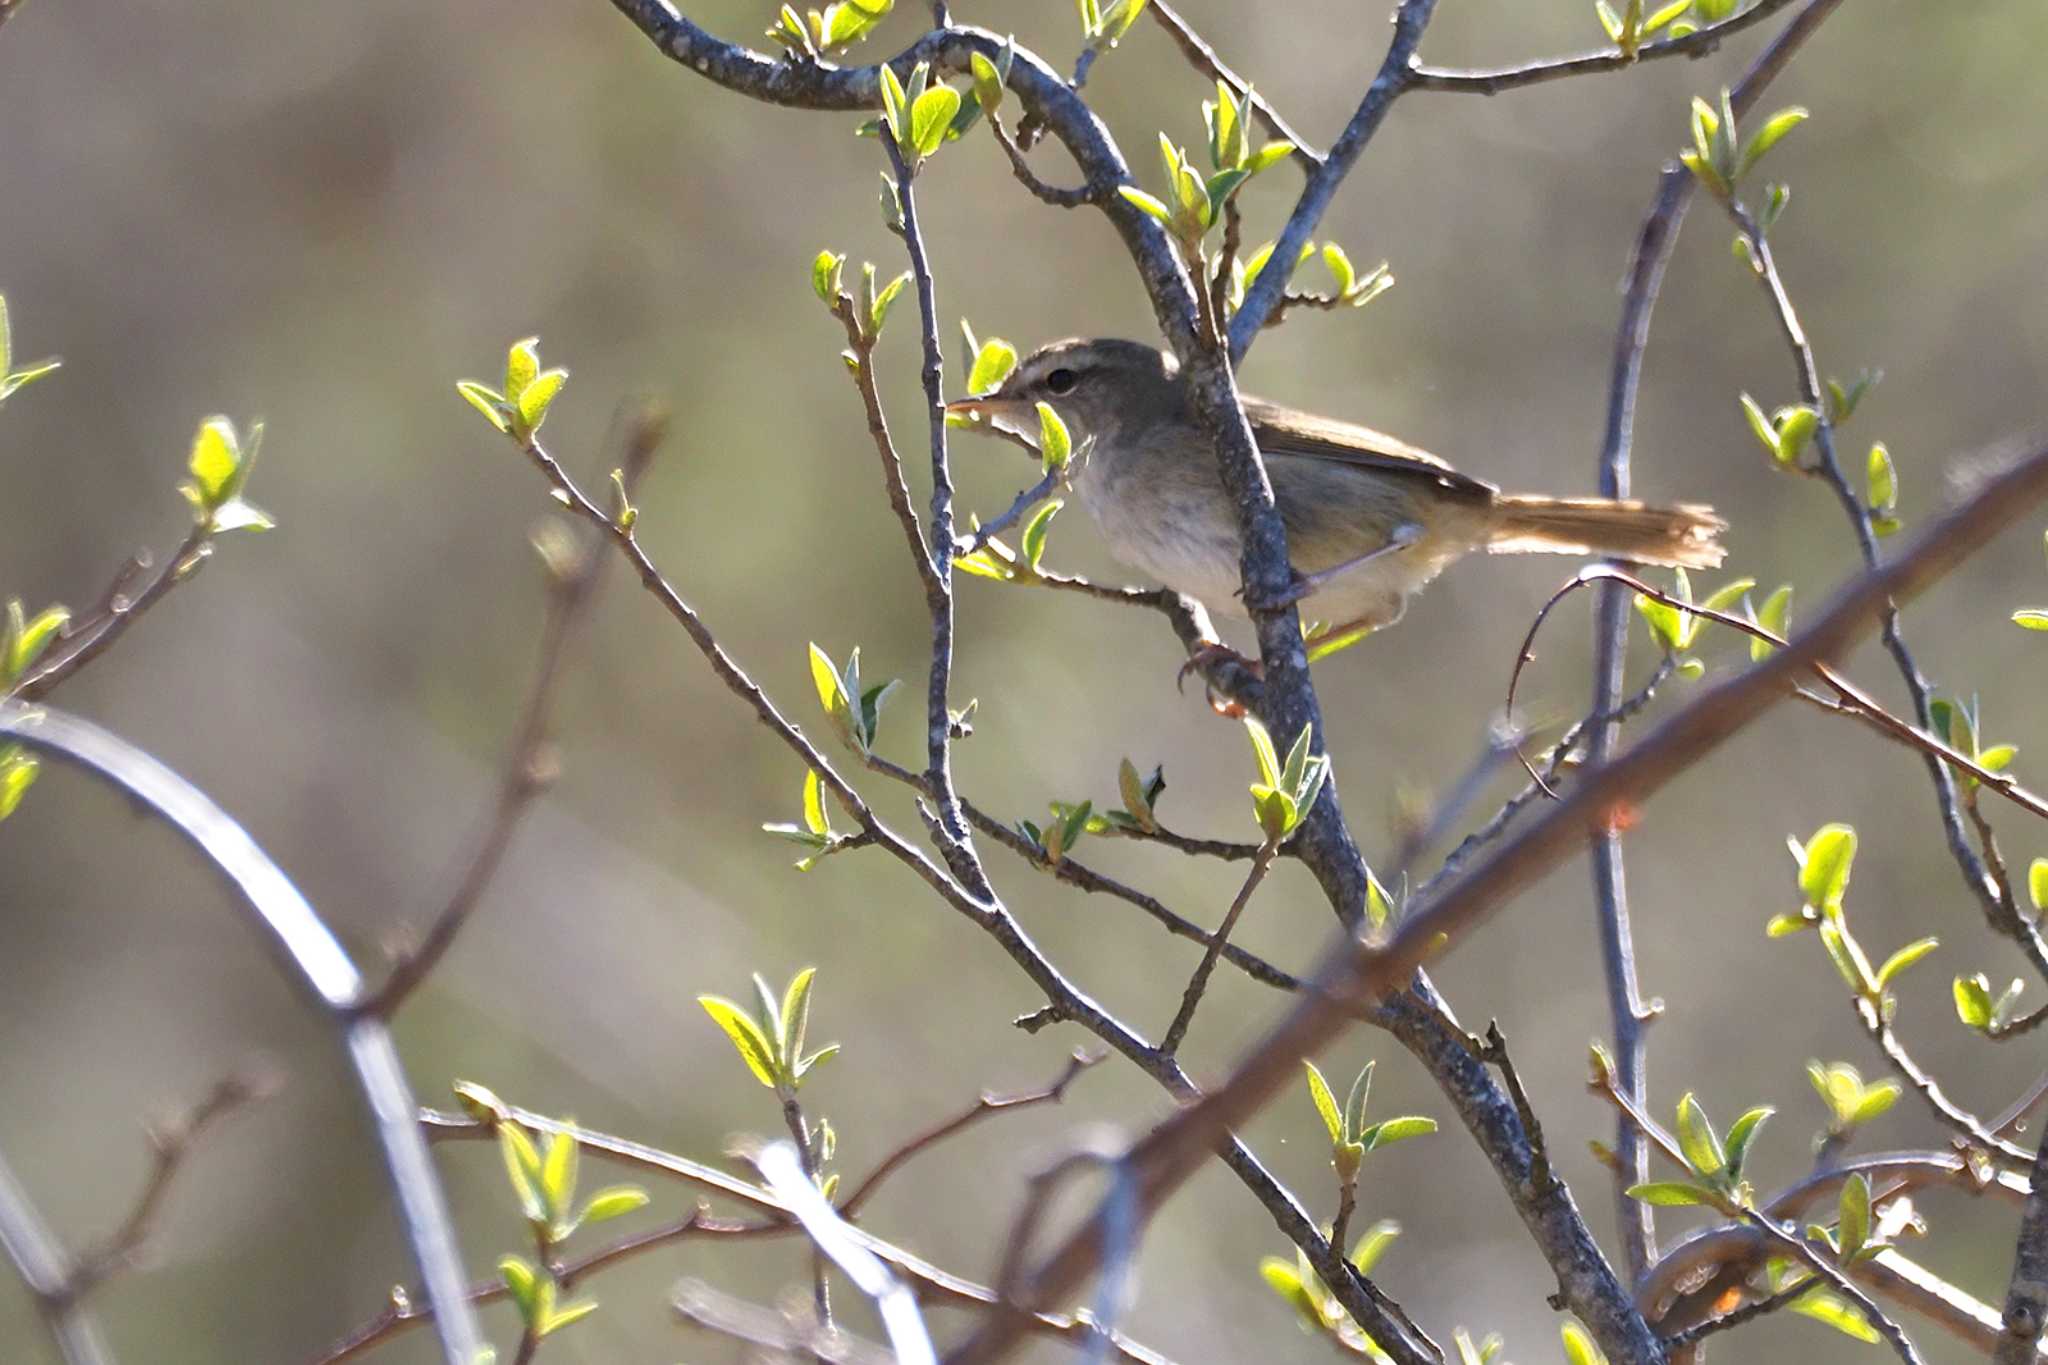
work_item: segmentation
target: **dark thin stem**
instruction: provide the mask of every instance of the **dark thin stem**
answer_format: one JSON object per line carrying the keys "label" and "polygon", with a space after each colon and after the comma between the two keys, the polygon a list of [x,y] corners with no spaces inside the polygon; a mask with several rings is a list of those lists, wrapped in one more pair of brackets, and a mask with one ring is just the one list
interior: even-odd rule
{"label": "dark thin stem", "polygon": [[1025,513],[1050,494],[1066,475],[1065,469],[1049,468],[1035,485],[1018,493],[1009,508],[995,519],[980,526],[972,534],[956,543],[953,552],[955,557],[970,555],[984,548],[990,541],[1016,523]]}
{"label": "dark thin stem", "polygon": [[1291,278],[1304,242],[1309,240],[1339,187],[1397,99],[1415,80],[1412,63],[1435,6],[1435,0],[1402,0],[1393,20],[1394,35],[1379,71],[1342,133],[1311,172],[1294,208],[1274,247],[1267,266],[1254,281],[1230,326],[1230,357],[1239,364],[1266,322]]}
{"label": "dark thin stem", "polygon": [[1161,1051],[1169,1056],[1176,1054],[1192,1022],[1211,975],[1237,921],[1269,869],[1278,850],[1278,841],[1269,840],[1261,849],[1230,908],[1206,949],[1184,992],[1181,1003],[1160,1044]]}
{"label": "dark thin stem", "polygon": [[[1225,85],[1240,98],[1251,89],[1250,83],[1225,66],[1213,49],[1187,22],[1163,0],[1151,0],[1148,11],[1153,20],[1164,30],[1196,70]],[[1310,169],[1320,164],[1324,158],[1291,128],[1265,97],[1254,93],[1251,108],[1259,121],[1272,135],[1295,145],[1294,158]]]}
{"label": "dark thin stem", "polygon": [[1874,1300],[1804,1238],[1784,1229],[1773,1218],[1752,1212],[1747,1219],[1770,1241],[1807,1266],[1819,1280],[1826,1282],[1835,1292],[1854,1304],[1907,1365],[1924,1365],[1923,1358],[1897,1322],[1890,1318]]}
{"label": "dark thin stem", "polygon": [[1896,1075],[1921,1096],[1937,1118],[1972,1142],[2010,1161],[2024,1164],[2032,1160],[2032,1153],[1998,1136],[1978,1117],[1950,1100],[1935,1079],[1914,1061],[1893,1029],[1870,999],[1859,998],[1856,1002],[1858,1016],[1866,1032],[1879,1047]]}
{"label": "dark thin stem", "polygon": [[[1652,315],[1695,182],[1683,166],[1667,166],[1637,237],[1613,353],[1605,429],[1597,467],[1597,487],[1604,497],[1626,497],[1629,491],[1634,417]],[[1620,831],[1608,828],[1595,835],[1590,851],[1605,990],[1623,1085],[1638,1103],[1647,1095],[1647,1049],[1643,1031],[1651,1016],[1640,995],[1626,895],[1626,872]],[[1657,1258],[1654,1209],[1621,1193],[1626,1186],[1647,1179],[1647,1152],[1626,1122],[1617,1125],[1615,1183],[1625,1262],[1632,1280]],[[1625,683],[1628,601],[1619,586],[1603,589],[1596,610],[1592,714],[1609,715],[1620,705]],[[1731,104],[1745,113],[1840,0],[1810,0],[1798,16],[1781,31],[1731,91]],[[1569,61],[1494,73],[1417,72],[1423,88],[1491,91],[1566,75],[1583,68]],[[1709,51],[1733,29],[1762,20],[1789,0],[1763,0],[1747,11],[1682,39],[1651,44],[1638,58]],[[1593,727],[1587,761],[1599,765],[1611,756],[1620,736],[1618,719]]]}
{"label": "dark thin stem", "polygon": [[1742,1326],[1786,1307],[1815,1289],[1815,1285],[1809,1281],[1799,1283],[1743,1305],[1731,1311],[1674,1334],[1666,1339],[1667,1345],[1675,1352],[1695,1345],[1712,1335]]}
{"label": "dark thin stem", "polygon": [[[550,579],[537,668],[504,761],[494,806],[477,845],[453,890],[413,950],[400,959],[362,1008],[380,1017],[389,1018],[436,967],[481,902],[509,850],[525,814],[552,781],[556,766],[551,757],[554,702],[566,669],[570,647],[590,610],[607,561],[593,535],[570,534],[574,559],[546,563]],[[629,497],[637,489],[666,433],[667,416],[650,409],[631,418],[619,467]]]}
{"label": "dark thin stem", "polygon": [[1009,1095],[984,1093],[969,1108],[909,1138],[888,1154],[839,1205],[840,1215],[851,1222],[883,1183],[916,1156],[998,1114],[1062,1101],[1069,1086],[1085,1071],[1099,1062],[1105,1054],[1090,1054],[1074,1052],[1059,1076],[1049,1085],[1033,1091]]}
{"label": "dark thin stem", "polygon": [[1055,186],[1041,179],[1031,168],[1022,150],[996,115],[989,115],[989,122],[993,136],[1005,154],[1018,181],[1041,201],[1055,207],[1074,208],[1102,201],[1107,191],[1091,182],[1075,188],[1066,188]]}
{"label": "dark thin stem", "polygon": [[78,643],[43,665],[16,687],[11,695],[25,702],[41,698],[103,654],[135,623],[175,587],[190,579],[212,553],[210,522],[198,523],[156,576],[132,599],[125,597],[122,584],[133,575],[127,567],[117,576],[115,586],[109,593],[102,611],[94,614],[94,627],[78,633]]}
{"label": "dark thin stem", "polygon": [[152,1166],[141,1191],[120,1225],[105,1241],[83,1253],[63,1290],[67,1298],[76,1300],[132,1263],[150,1236],[156,1217],[180,1169],[209,1129],[238,1110],[270,1094],[278,1083],[273,1077],[254,1075],[231,1075],[217,1082],[199,1102],[167,1121],[152,1126],[148,1134]]}
{"label": "dark thin stem", "polygon": [[1759,0],[1750,8],[1721,22],[1679,38],[1667,38],[1642,45],[1633,56],[1612,49],[1488,70],[1454,70],[1415,65],[1410,89],[1459,93],[1492,94],[1579,75],[1619,71],[1649,60],[1673,57],[1700,58],[1715,52],[1724,39],[1765,19],[1791,4],[1794,0]]}
{"label": "dark thin stem", "polygon": [[930,665],[927,694],[927,753],[926,794],[933,808],[933,827],[943,856],[956,877],[983,898],[993,894],[960,811],[950,764],[951,718],[949,692],[954,650],[955,606],[951,589],[953,566],[948,550],[954,543],[953,498],[943,384],[943,349],[939,340],[935,286],[919,223],[914,171],[891,138],[881,139],[893,171],[903,220],[899,232],[905,244],[917,293],[923,356],[921,376],[927,412],[932,474],[928,553],[936,590],[927,592],[931,629]]}

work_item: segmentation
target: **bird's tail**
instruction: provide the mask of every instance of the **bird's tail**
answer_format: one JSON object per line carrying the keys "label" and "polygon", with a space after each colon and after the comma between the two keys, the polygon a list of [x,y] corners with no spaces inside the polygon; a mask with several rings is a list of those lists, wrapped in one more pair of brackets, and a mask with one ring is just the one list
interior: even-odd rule
{"label": "bird's tail", "polygon": [[1495,500],[1496,519],[1486,548],[1492,553],[1554,553],[1611,556],[1653,565],[1711,569],[1721,564],[1725,551],[1718,538],[1728,524],[1708,507],[1700,504],[1650,505],[1637,501],[1593,497],[1569,498],[1534,495],[1503,495]]}

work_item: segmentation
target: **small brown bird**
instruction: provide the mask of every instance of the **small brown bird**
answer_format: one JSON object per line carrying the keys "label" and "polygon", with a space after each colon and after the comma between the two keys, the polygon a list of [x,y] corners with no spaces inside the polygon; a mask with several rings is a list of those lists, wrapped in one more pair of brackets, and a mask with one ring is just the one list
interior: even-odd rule
{"label": "small brown bird", "polygon": [[[1304,618],[1324,621],[1334,633],[1388,626],[1401,618],[1408,601],[1450,563],[1475,550],[1614,556],[1649,564],[1703,568],[1721,564],[1723,521],[1704,505],[1506,494],[1425,452],[1374,430],[1246,397],[1243,406],[1266,464],[1298,576]],[[1227,616],[1247,615],[1240,595],[1240,540],[1234,506],[1171,355],[1135,341],[1075,339],[1047,344],[1023,361],[993,395],[950,403],[947,410],[1029,444],[1038,436],[1037,402],[1049,402],[1091,448],[1071,474],[1071,484],[1118,558]]]}

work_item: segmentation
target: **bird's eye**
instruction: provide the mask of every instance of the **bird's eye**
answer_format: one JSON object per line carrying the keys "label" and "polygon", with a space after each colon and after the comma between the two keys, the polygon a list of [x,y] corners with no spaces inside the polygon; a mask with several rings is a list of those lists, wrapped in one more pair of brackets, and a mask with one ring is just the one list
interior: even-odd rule
{"label": "bird's eye", "polygon": [[1048,391],[1056,396],[1063,396],[1071,393],[1078,384],[1078,376],[1074,370],[1067,368],[1060,368],[1052,371],[1046,376],[1045,385]]}

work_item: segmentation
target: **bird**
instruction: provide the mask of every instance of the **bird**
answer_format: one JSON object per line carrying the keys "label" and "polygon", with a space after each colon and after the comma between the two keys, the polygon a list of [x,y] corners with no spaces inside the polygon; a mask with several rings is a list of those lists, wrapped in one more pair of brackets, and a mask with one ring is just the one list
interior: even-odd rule
{"label": "bird", "polygon": [[[1401,620],[1411,599],[1454,561],[1474,551],[1608,556],[1650,565],[1694,569],[1718,567],[1727,523],[1703,504],[1505,493],[1419,448],[1369,428],[1244,395],[1241,404],[1265,463],[1296,577],[1292,599],[1332,637],[1380,630]],[[1234,504],[1174,356],[1142,341],[1075,338],[1048,343],[1018,363],[994,391],[945,405],[953,422],[1035,447],[1040,427],[1036,404],[1048,403],[1079,436],[1067,482],[1117,559],[1225,617],[1249,616],[1241,589],[1241,538]]]}

